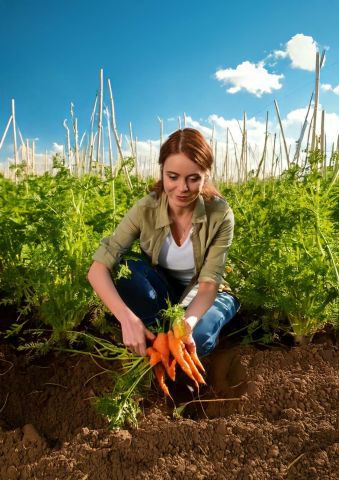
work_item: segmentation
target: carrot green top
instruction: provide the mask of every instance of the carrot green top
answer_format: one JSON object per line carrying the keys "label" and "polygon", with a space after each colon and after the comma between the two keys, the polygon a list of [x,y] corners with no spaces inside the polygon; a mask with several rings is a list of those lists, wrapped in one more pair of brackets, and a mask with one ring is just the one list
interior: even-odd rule
{"label": "carrot green top", "polygon": [[[170,220],[168,214],[168,202],[167,195],[163,193],[160,198],[156,198],[155,194],[151,193],[141,199],[128,211],[111,236],[102,239],[100,246],[94,254],[93,259],[103,264],[111,270],[118,264],[123,254],[128,252],[134,240],[139,239],[141,249],[148,257],[153,265],[157,265],[161,246],[170,230]],[[183,297],[188,293],[197,282],[207,281],[219,284],[223,282],[223,276],[227,254],[233,238],[234,218],[232,210],[224,199],[215,196],[210,200],[206,200],[200,195],[196,201],[192,219],[193,230],[191,235],[195,265],[195,274],[189,286],[185,290]]]}

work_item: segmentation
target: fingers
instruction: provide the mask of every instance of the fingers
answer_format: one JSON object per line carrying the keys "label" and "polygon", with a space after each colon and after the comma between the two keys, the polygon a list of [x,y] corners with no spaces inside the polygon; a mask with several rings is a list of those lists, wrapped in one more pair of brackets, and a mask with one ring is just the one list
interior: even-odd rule
{"label": "fingers", "polygon": [[192,335],[189,335],[185,341],[184,341],[186,348],[189,353],[195,353],[196,349],[195,341],[194,340]]}
{"label": "fingers", "polygon": [[145,327],[145,332],[146,338],[152,341],[157,337],[151,332],[151,331],[146,328]]}
{"label": "fingers", "polygon": [[137,343],[128,345],[125,343],[126,348],[131,351],[131,353],[141,356],[146,356],[146,346],[145,342],[139,342],[141,343]]}

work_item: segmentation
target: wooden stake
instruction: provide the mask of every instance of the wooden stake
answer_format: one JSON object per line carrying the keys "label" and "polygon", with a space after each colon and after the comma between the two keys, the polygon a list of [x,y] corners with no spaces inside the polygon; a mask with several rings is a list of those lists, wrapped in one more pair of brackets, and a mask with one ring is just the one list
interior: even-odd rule
{"label": "wooden stake", "polygon": [[9,119],[6,126],[2,137],[0,141],[0,151],[1,149],[7,134],[9,128],[13,118],[12,114],[9,118]]}
{"label": "wooden stake", "polygon": [[45,151],[45,159],[44,172],[46,173],[48,170],[48,157],[47,148]]}
{"label": "wooden stake", "polygon": [[163,143],[163,121],[158,115],[158,120],[160,123],[160,149]]}
{"label": "wooden stake", "polygon": [[[260,173],[261,168],[265,161],[266,157],[267,148],[268,130],[268,112],[267,110],[266,117],[266,118],[265,137],[263,151],[258,167],[256,174],[256,178],[258,178]],[[264,170],[263,168],[263,177],[265,172],[264,173],[265,168]]]}
{"label": "wooden stake", "polygon": [[[118,157],[119,161],[123,162],[123,155],[119,139],[117,130],[115,117],[114,102],[111,85],[110,80],[109,78],[108,80],[108,84],[110,100],[112,128],[118,152]],[[126,177],[128,187],[131,191],[133,189],[129,174],[127,169],[125,165],[124,169],[124,173]],[[117,168],[119,164],[119,162],[118,161],[117,164]]]}
{"label": "wooden stake", "polygon": [[91,131],[90,129],[89,149],[89,172],[91,172],[92,168],[93,159],[94,143],[95,139],[94,132],[94,128],[95,112],[96,112],[98,96],[96,94],[95,101],[93,107],[93,109],[91,115],[90,125]]}
{"label": "wooden stake", "polygon": [[33,139],[32,144],[32,174],[35,175],[36,173],[35,156],[35,142]]}
{"label": "wooden stake", "polygon": [[315,89],[315,100],[314,104],[313,121],[313,128],[312,135],[311,150],[314,151],[316,147],[316,130],[317,118],[317,114],[319,99],[319,90],[320,68],[320,58],[319,51],[317,51],[316,56],[316,68]]}
{"label": "wooden stake", "polygon": [[108,139],[109,157],[110,170],[112,177],[113,175],[113,153],[111,135],[111,129],[110,125],[108,108],[106,108],[105,112],[106,116],[107,126]]}
{"label": "wooden stake", "polygon": [[325,112],[326,111],[322,110],[321,119],[321,129],[320,146],[321,152],[324,157],[325,155],[325,148],[324,150],[325,142]]}
{"label": "wooden stake", "polygon": [[287,161],[287,165],[289,169],[290,163],[288,151],[287,145],[286,141],[282,124],[279,109],[278,104],[276,100],[274,100],[275,107],[279,123],[284,145],[285,153]]}
{"label": "wooden stake", "polygon": [[313,92],[312,92],[308,107],[308,109],[305,118],[297,144],[296,153],[295,151],[294,159],[293,159],[296,164],[298,166],[300,153],[303,137],[307,127],[307,120],[311,106],[312,101],[313,97]]}
{"label": "wooden stake", "polygon": [[70,138],[70,134],[69,129],[67,125],[67,120],[65,119],[63,123],[63,125],[66,130],[66,146],[67,150],[68,166],[69,171],[72,172],[71,157],[71,151]]}
{"label": "wooden stake", "polygon": [[11,102],[12,108],[12,116],[13,136],[13,142],[14,154],[15,172],[16,172],[17,165],[18,161],[17,148],[16,126],[15,111],[15,101],[13,98]]}
{"label": "wooden stake", "polygon": [[97,164],[99,163],[100,151],[101,141],[102,137],[101,133],[102,129],[102,120],[103,100],[103,69],[100,69],[99,76],[99,107],[98,124],[97,149],[96,156],[96,160]]}

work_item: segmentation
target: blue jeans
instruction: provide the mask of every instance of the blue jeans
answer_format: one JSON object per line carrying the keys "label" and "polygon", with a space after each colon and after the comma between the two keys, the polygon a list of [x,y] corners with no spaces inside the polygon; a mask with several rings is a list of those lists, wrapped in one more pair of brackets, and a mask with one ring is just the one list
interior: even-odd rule
{"label": "blue jeans", "polygon": [[[116,287],[119,294],[123,300],[129,307],[143,322],[146,327],[156,323],[159,318],[159,310],[167,308],[166,299],[169,299],[172,304],[178,303],[185,286],[169,276],[161,267],[154,267],[146,260],[127,260],[127,264],[132,272],[130,278],[121,278],[115,282]],[[210,353],[215,347],[218,341],[219,334],[222,327],[230,321],[238,311],[240,305],[237,299],[226,292],[218,293],[214,303],[197,324],[193,330],[193,337],[195,341],[198,355],[204,356]]]}

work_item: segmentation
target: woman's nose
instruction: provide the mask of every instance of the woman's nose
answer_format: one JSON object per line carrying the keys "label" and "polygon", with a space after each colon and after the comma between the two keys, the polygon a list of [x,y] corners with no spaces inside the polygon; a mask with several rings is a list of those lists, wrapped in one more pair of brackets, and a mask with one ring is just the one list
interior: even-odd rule
{"label": "woman's nose", "polygon": [[183,191],[183,192],[188,190],[188,186],[186,180],[183,180],[180,184],[180,190]]}

